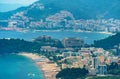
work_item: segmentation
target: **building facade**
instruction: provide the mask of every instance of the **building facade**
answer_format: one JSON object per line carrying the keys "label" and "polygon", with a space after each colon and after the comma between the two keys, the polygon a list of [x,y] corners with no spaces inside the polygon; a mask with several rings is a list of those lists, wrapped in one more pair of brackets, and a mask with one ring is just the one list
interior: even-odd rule
{"label": "building facade", "polygon": [[62,41],[63,46],[66,48],[78,48],[84,46],[84,41],[78,38],[64,38]]}

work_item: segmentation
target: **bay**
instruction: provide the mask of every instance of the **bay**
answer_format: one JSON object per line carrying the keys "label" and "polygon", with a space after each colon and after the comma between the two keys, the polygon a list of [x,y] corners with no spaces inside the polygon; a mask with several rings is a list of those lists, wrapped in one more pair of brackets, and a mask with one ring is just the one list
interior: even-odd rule
{"label": "bay", "polygon": [[33,31],[23,32],[9,31],[0,31],[0,36],[1,40],[3,38],[18,38],[23,39],[29,41],[31,41],[39,36],[46,35],[53,37],[51,38],[62,40],[63,38],[70,37],[77,37],[84,40],[85,42],[85,43],[89,44],[93,44],[94,40],[98,40],[106,38],[111,35],[113,34],[98,33],[92,32],[82,32],[68,31]]}
{"label": "bay", "polygon": [[43,79],[43,77],[42,73],[38,68],[33,61],[25,57],[17,55],[11,54],[7,54],[9,55],[1,55],[0,58],[0,79]]}

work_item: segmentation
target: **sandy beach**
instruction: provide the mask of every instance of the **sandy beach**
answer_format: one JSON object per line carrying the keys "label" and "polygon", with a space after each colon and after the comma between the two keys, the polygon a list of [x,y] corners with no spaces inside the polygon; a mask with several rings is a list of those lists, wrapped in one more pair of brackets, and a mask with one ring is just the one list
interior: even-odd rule
{"label": "sandy beach", "polygon": [[28,53],[20,53],[17,55],[21,55],[29,58],[33,60],[39,68],[43,73],[44,79],[56,79],[55,75],[56,77],[56,75],[60,70],[60,69],[57,65],[56,63],[52,62],[45,57],[43,56],[39,56],[38,54]]}

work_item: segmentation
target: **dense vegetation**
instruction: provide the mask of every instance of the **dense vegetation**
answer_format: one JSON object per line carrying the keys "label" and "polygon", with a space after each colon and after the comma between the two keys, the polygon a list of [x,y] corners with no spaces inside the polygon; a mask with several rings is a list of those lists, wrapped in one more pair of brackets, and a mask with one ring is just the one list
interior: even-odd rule
{"label": "dense vegetation", "polygon": [[79,79],[77,78],[83,79],[81,78],[85,79],[84,78],[88,73],[88,69],[87,71],[84,67],[83,69],[79,68],[68,68],[61,70],[56,76],[56,78],[67,79]]}
{"label": "dense vegetation", "polygon": [[47,40],[47,41],[44,39],[39,40],[35,39],[37,40],[31,42],[19,39],[0,39],[0,52],[1,54],[6,53],[10,53],[25,52],[34,52],[32,53],[36,52],[40,52],[41,45],[42,46],[54,46],[59,48],[63,46],[62,45],[60,41],[59,40],[55,41],[54,39]]}
{"label": "dense vegetation", "polygon": [[96,47],[100,47],[106,49],[110,49],[114,47],[115,45],[119,45],[120,43],[120,33],[116,33],[118,34],[108,37],[108,38],[96,41],[94,41],[94,46]]}
{"label": "dense vegetation", "polygon": [[118,64],[114,62],[112,63],[111,64],[107,66],[108,74],[116,75],[120,75],[120,65],[118,65]]}
{"label": "dense vegetation", "polygon": [[18,39],[0,39],[0,52],[1,54],[6,53],[11,53],[24,52],[33,52],[38,51],[41,45],[37,43],[33,42],[30,42]]}

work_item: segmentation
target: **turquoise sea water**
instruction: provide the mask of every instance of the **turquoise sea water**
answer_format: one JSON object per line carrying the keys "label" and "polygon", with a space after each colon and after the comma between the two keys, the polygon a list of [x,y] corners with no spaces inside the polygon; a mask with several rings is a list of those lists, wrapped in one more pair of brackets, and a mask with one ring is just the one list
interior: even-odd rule
{"label": "turquoise sea water", "polygon": [[0,55],[0,79],[43,79],[42,73],[38,68],[33,61],[27,58],[22,56],[15,55],[11,54],[13,55]]}
{"label": "turquoise sea water", "polygon": [[53,38],[62,40],[63,38],[68,37],[78,37],[85,40],[85,43],[90,44],[92,44],[94,40],[98,40],[103,39],[111,35],[112,34],[105,34],[99,33],[85,32],[81,32],[67,31],[51,31],[47,32],[41,31],[36,32],[30,31],[25,33],[13,31],[0,31],[0,38],[17,38],[24,39],[30,41],[31,41],[35,38],[42,35],[48,35],[52,37]]}

